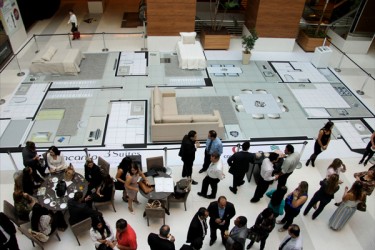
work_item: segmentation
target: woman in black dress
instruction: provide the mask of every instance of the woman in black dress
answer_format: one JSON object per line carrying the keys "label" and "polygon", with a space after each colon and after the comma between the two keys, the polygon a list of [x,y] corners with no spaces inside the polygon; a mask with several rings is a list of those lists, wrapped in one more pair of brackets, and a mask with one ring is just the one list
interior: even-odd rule
{"label": "woman in black dress", "polygon": [[103,202],[111,200],[114,186],[112,177],[110,175],[106,175],[103,180],[100,186],[99,186],[94,194],[92,194],[92,201],[97,202]]}
{"label": "woman in black dress", "polygon": [[320,129],[319,133],[314,145],[314,152],[307,161],[306,164],[307,167],[310,163],[311,161],[312,166],[315,167],[315,161],[317,157],[322,151],[326,150],[329,144],[332,132],[332,127],[333,129],[334,123],[330,121],[326,123],[324,127]]}
{"label": "woman in black dress", "polygon": [[123,158],[118,167],[118,169],[116,175],[115,189],[118,190],[123,190],[123,196],[122,198],[124,202],[127,202],[128,200],[127,191],[126,193],[125,185],[126,179],[126,175],[129,171],[130,167],[132,164],[132,159],[128,156]]}
{"label": "woman in black dress", "polygon": [[[375,152],[375,133],[374,131],[370,139],[370,140],[365,149],[365,151],[362,158],[359,163],[360,164],[364,164],[365,167],[370,159],[372,158]],[[365,160],[366,156],[368,158]]]}

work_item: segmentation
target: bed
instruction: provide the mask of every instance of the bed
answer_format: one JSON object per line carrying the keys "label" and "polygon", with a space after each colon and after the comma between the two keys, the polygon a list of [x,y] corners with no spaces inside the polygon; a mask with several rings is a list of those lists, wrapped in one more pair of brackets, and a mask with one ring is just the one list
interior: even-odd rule
{"label": "bed", "polygon": [[80,71],[80,65],[81,61],[84,57],[79,49],[63,49],[61,48],[57,49],[51,46],[40,51],[35,57],[32,61],[30,68],[30,72],[33,74],[38,73],[47,74],[70,75],[77,75]]}
{"label": "bed", "polygon": [[207,65],[205,56],[203,52],[203,49],[199,41],[195,40],[196,32],[181,32],[180,34],[182,39],[177,44],[176,49],[178,57],[179,65],[180,69],[205,69]]}

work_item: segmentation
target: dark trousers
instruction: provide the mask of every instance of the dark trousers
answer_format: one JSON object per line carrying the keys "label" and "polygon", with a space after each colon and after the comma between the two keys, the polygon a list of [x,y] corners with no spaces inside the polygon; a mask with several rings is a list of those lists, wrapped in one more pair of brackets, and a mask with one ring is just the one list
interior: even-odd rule
{"label": "dark trousers", "polygon": [[273,181],[265,181],[260,175],[259,181],[258,179],[258,184],[255,191],[253,198],[253,199],[257,200],[261,199],[267,190],[270,184],[272,184]]}
{"label": "dark trousers", "polygon": [[332,200],[328,198],[324,196],[323,196],[318,192],[316,192],[306,207],[304,211],[305,216],[310,210],[313,206],[315,204],[318,202],[319,202],[319,206],[318,207],[312,215],[314,219],[322,212],[324,208],[324,207]]}
{"label": "dark trousers", "polygon": [[210,239],[214,241],[218,238],[217,237],[216,232],[218,228],[220,231],[221,236],[223,244],[225,245],[226,244],[226,240],[224,236],[224,232],[229,229],[228,228],[226,225],[220,225],[214,222],[215,221],[211,222],[211,219],[209,224],[210,226]]}
{"label": "dark trousers", "polygon": [[289,205],[285,205],[284,210],[285,210],[285,214],[283,219],[280,221],[283,223],[285,223],[283,227],[284,229],[288,229],[291,224],[292,224],[294,219],[300,212],[300,210],[296,210],[294,209]]}
{"label": "dark trousers", "polygon": [[279,176],[278,181],[277,189],[279,189],[283,186],[286,186],[286,183],[288,178],[293,172],[289,173],[286,173]]}
{"label": "dark trousers", "polygon": [[[372,145],[371,142],[371,140],[366,147],[365,151],[361,160],[363,162],[365,160],[366,165],[367,163],[373,156],[375,152],[373,150],[372,152],[371,145]],[[364,159],[367,157],[367,160]]]}
{"label": "dark trousers", "polygon": [[237,191],[237,187],[242,185],[243,180],[245,175],[246,174],[241,172],[239,173],[234,173],[233,176],[233,188],[236,192]]}
{"label": "dark trousers", "polygon": [[204,179],[203,179],[201,192],[203,195],[207,195],[208,187],[210,185],[212,189],[211,196],[215,196],[216,197],[218,183],[220,182],[220,179],[216,178],[212,178],[207,175]]}
{"label": "dark trousers", "polygon": [[2,245],[1,244],[0,242],[0,249],[7,250],[19,250],[19,248],[17,240],[15,234],[11,235],[10,234],[10,238],[9,240],[6,244]]}
{"label": "dark trousers", "polygon": [[193,164],[194,160],[188,159],[183,159],[183,164],[182,177],[191,177],[192,175]]}
{"label": "dark trousers", "polygon": [[211,155],[205,150],[204,162],[202,168],[205,172],[208,168],[211,162],[211,158],[210,160]]}
{"label": "dark trousers", "polygon": [[[260,250],[263,250],[265,247],[266,241],[268,237],[268,235],[266,236],[261,239],[260,240]],[[253,245],[255,242],[256,241],[252,241],[248,244],[251,246],[253,246]]]}

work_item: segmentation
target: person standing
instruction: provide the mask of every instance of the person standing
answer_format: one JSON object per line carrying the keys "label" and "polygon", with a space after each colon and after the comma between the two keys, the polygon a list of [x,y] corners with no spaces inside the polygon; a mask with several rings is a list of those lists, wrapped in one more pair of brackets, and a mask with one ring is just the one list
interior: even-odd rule
{"label": "person standing", "polygon": [[276,222],[278,224],[284,224],[284,226],[277,231],[282,232],[286,231],[293,222],[294,218],[298,216],[303,205],[304,205],[308,198],[308,183],[305,181],[301,181],[298,187],[291,193],[290,193],[286,199],[285,204],[284,211],[285,209],[285,214],[283,219]]}
{"label": "person standing", "polygon": [[300,236],[300,229],[298,225],[294,224],[291,224],[288,229],[288,233],[289,235],[284,238],[280,245],[278,249],[281,250],[301,250],[303,249],[303,245],[302,236]]}
{"label": "person standing", "polygon": [[6,215],[2,212],[0,212],[0,249],[7,250],[19,250],[19,248],[16,236],[16,229],[14,225]]}
{"label": "person standing", "polygon": [[287,192],[287,188],[286,186],[282,186],[282,187],[276,189],[272,189],[266,193],[266,196],[270,198],[270,200],[268,204],[268,208],[271,208],[273,212],[275,218],[279,216],[279,215],[283,215],[284,213],[285,202],[284,197]]}
{"label": "person standing", "polygon": [[217,238],[216,232],[218,228],[220,231],[223,245],[226,245],[226,239],[224,236],[226,230],[228,230],[230,224],[230,220],[235,216],[236,212],[234,205],[230,202],[228,202],[225,196],[219,196],[218,200],[210,203],[207,209],[209,213],[210,218],[209,222],[210,230],[210,240],[209,245],[212,246],[215,242]]}
{"label": "person standing", "polygon": [[41,176],[44,177],[46,176],[45,171],[45,167],[41,165],[40,160],[40,158],[36,150],[36,148],[35,143],[31,141],[27,141],[25,146],[22,151],[23,163],[25,167],[31,167],[33,170],[34,178],[36,179],[40,179],[40,175],[38,177],[37,170]]}
{"label": "person standing", "polygon": [[265,158],[262,163],[260,173],[260,177],[258,181],[256,189],[252,199],[250,201],[251,203],[255,203],[259,201],[267,190],[270,184],[272,184],[274,180],[277,180],[278,176],[278,175],[273,176],[274,167],[273,169],[274,164],[278,161],[279,156],[277,153],[271,152],[269,156],[269,158]]}
{"label": "person standing", "polygon": [[229,233],[230,234],[225,234],[224,236],[226,239],[226,244],[225,246],[226,250],[231,250],[233,246],[234,243],[237,242],[241,243],[243,247],[244,248],[248,233],[247,224],[247,218],[243,216],[238,216],[234,221],[234,225],[235,225]]}
{"label": "person standing", "polygon": [[180,149],[179,154],[183,162],[183,164],[182,177],[186,177],[191,180],[191,184],[193,185],[197,185],[199,183],[192,179],[192,175],[193,165],[195,159],[195,155],[196,149],[200,147],[200,144],[198,140],[197,142],[197,135],[196,131],[192,130],[188,132],[188,134],[184,136],[182,140]]}
{"label": "person standing", "polygon": [[128,224],[126,220],[122,219],[118,219],[116,223],[116,238],[117,242],[109,242],[107,245],[113,249],[121,249],[136,250],[137,248],[137,241],[136,234],[132,227]]}
{"label": "person standing", "polygon": [[125,186],[128,196],[128,209],[131,214],[134,214],[133,206],[133,202],[137,204],[141,204],[140,203],[137,198],[137,196],[139,189],[138,180],[141,178],[146,181],[146,185],[150,185],[149,184],[146,177],[143,173],[144,172],[140,171],[138,165],[134,162],[133,162],[127,175],[126,176],[126,181]]}
{"label": "person standing", "polygon": [[150,250],[175,250],[175,246],[174,241],[175,243],[175,238],[174,236],[170,234],[170,227],[167,225],[162,225],[160,229],[159,230],[159,235],[158,235],[154,233],[150,233],[148,237],[148,243],[150,247]]}
{"label": "person standing", "polygon": [[179,249],[182,250],[200,250],[202,248],[203,244],[203,242],[201,238],[197,238],[193,240],[190,245],[185,244]]}
{"label": "person standing", "polygon": [[211,156],[213,152],[217,152],[220,156],[223,152],[223,148],[221,140],[218,138],[217,137],[217,132],[214,130],[210,130],[208,133],[208,137],[206,141],[205,153],[204,158],[204,162],[202,168],[199,172],[200,173],[206,172],[210,164],[211,160],[210,156]]}
{"label": "person standing", "polygon": [[[200,191],[196,194],[205,198],[214,199],[216,198],[217,188],[219,181],[225,178],[223,171],[223,165],[221,160],[220,159],[220,155],[215,152],[211,154],[211,163],[207,171],[207,174],[202,183],[201,193]],[[208,188],[209,184],[211,186],[212,190],[210,195],[207,195]]]}
{"label": "person standing", "polygon": [[287,156],[283,156],[286,157],[281,167],[281,171],[279,176],[278,179],[278,183],[277,187],[280,188],[287,185],[286,184],[288,178],[293,172],[298,165],[298,164],[300,160],[300,155],[299,153],[294,151],[294,147],[290,144],[287,144],[284,151]]}
{"label": "person standing", "polygon": [[[263,250],[265,247],[266,241],[269,235],[274,228],[275,226],[275,219],[273,211],[271,208],[266,208],[259,214],[257,218],[253,227],[256,231],[260,240],[260,249]],[[255,242],[255,241],[251,240],[251,241],[247,246],[246,248],[249,249],[252,247]]]}
{"label": "person standing", "polygon": [[334,194],[339,190],[339,177],[337,174],[333,174],[328,178],[326,178],[321,181],[320,182],[320,188],[314,195],[306,207],[303,214],[306,216],[312,207],[316,207],[317,202],[319,202],[319,205],[315,212],[313,213],[312,217],[313,221],[323,210],[326,205],[334,198]]}
{"label": "person standing", "polygon": [[254,162],[255,158],[255,154],[253,153],[249,153],[248,151],[250,147],[250,143],[247,141],[242,144],[242,151],[234,153],[233,155],[228,158],[227,162],[230,167],[229,171],[233,176],[233,186],[229,187],[230,191],[234,193],[235,195],[237,192],[237,187],[242,185],[246,182],[243,180],[245,175],[249,168],[249,164]]}
{"label": "person standing", "polygon": [[[370,139],[370,140],[365,149],[365,151],[362,158],[359,162],[359,164],[362,164],[363,162],[364,166],[366,166],[368,162],[373,156],[375,152],[375,133],[374,131]],[[367,156],[367,160],[366,158]]]}
{"label": "person standing", "polygon": [[73,38],[71,39],[75,40],[77,38],[78,40],[79,36],[78,39],[74,34],[76,32],[78,32],[78,24],[76,16],[73,11],[74,10],[70,10],[69,13],[69,19],[68,24],[71,24],[71,32],[73,33]]}
{"label": "person standing", "polygon": [[358,203],[363,202],[366,198],[366,194],[363,190],[363,184],[359,181],[355,181],[349,191],[347,186],[345,189],[344,194],[342,198],[342,201],[329,220],[329,227],[334,230],[338,231],[341,230],[354,214],[356,212]]}
{"label": "person standing", "polygon": [[315,161],[317,157],[322,151],[326,150],[329,144],[334,124],[333,122],[329,121],[324,126],[324,127],[319,130],[319,133],[314,145],[314,151],[313,153],[307,161],[305,165],[308,167],[311,161],[312,166],[315,167]]}
{"label": "person standing", "polygon": [[209,214],[207,209],[205,207],[201,207],[198,211],[194,216],[190,224],[187,235],[187,239],[186,242],[189,243],[193,243],[196,238],[200,238],[203,242],[204,239],[207,234],[207,228],[208,228],[206,220]]}

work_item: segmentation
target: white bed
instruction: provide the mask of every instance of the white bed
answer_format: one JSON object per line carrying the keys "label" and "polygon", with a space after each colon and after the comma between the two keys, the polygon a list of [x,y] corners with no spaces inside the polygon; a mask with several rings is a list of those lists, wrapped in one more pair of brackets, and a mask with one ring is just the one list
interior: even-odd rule
{"label": "white bed", "polygon": [[184,38],[183,34],[195,34],[195,32],[187,33],[185,33],[181,32],[182,40],[177,43],[176,49],[178,57],[179,63],[179,67],[182,69],[205,69],[207,66],[206,60],[205,56],[203,52],[203,48],[200,43],[199,41],[195,41],[195,35],[190,37],[188,43],[184,41],[185,37]]}
{"label": "white bed", "polygon": [[37,73],[48,74],[71,75],[77,75],[80,71],[79,64],[80,66],[81,61],[84,57],[79,49],[63,49],[61,48],[57,49],[52,47],[48,47],[40,51],[34,58],[30,67],[30,72],[34,74]]}

